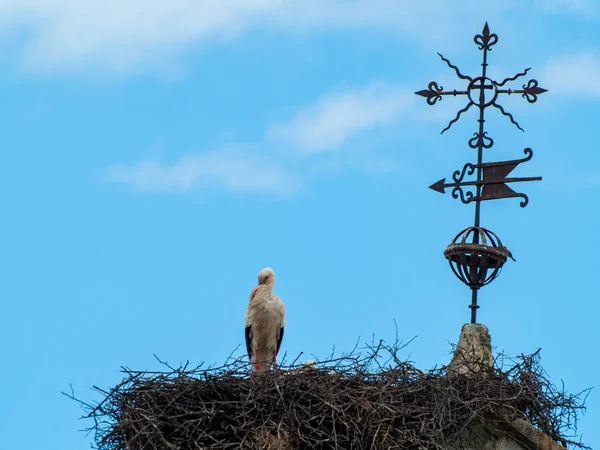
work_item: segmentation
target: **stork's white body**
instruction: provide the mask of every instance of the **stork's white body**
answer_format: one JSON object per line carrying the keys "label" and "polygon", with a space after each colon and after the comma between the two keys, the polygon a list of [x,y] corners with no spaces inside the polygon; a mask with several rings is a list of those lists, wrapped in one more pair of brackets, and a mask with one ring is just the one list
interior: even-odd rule
{"label": "stork's white body", "polygon": [[285,312],[284,305],[280,298],[272,292],[274,281],[274,272],[269,267],[260,271],[258,276],[259,284],[253,288],[250,294],[245,319],[247,349],[253,372],[264,372],[269,371],[271,366],[276,364],[276,356],[281,345],[285,323]]}

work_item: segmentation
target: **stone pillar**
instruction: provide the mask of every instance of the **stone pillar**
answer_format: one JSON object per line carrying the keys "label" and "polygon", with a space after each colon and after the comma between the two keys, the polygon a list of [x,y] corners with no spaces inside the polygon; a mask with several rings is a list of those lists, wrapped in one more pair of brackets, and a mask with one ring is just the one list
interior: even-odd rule
{"label": "stone pillar", "polygon": [[463,324],[459,340],[448,368],[448,373],[466,375],[478,373],[483,367],[493,367],[493,360],[491,346],[491,338],[488,329],[484,324]]}

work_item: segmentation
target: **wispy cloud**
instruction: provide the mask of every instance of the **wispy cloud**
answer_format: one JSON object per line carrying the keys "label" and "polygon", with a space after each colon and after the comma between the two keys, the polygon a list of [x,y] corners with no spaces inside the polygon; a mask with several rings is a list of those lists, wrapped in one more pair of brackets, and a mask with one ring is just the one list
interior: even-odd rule
{"label": "wispy cloud", "polygon": [[345,28],[365,28],[392,33],[409,38],[412,42],[431,43],[452,39],[467,25],[480,27],[483,13],[490,21],[515,5],[515,1],[481,3],[475,0],[465,0],[458,9],[453,2],[445,0],[432,0],[428,2],[401,2],[396,0],[128,0],[1,0],[0,5],[0,30],[18,33],[23,44],[23,63],[29,70],[59,71],[92,68],[115,73],[131,73],[159,67],[190,46],[209,41],[233,39],[254,28],[275,29],[281,32],[303,32],[317,28],[331,30]]}
{"label": "wispy cloud", "polygon": [[204,188],[221,189],[236,193],[242,192],[290,194],[299,191],[302,187],[302,181],[295,175],[285,171],[283,167],[275,161],[260,156],[250,149],[226,149],[219,152],[183,156],[171,164],[164,163],[154,160],[149,160],[130,166],[113,166],[106,171],[107,181],[122,183],[132,186],[135,190],[147,192],[182,193]]}
{"label": "wispy cloud", "polygon": [[272,126],[268,131],[268,137],[274,141],[289,144],[304,156],[314,153],[325,152],[339,149],[345,142],[359,134],[380,126],[389,124],[399,117],[411,103],[413,95],[400,87],[378,83],[374,83],[366,87],[333,92],[325,94],[313,105],[299,111],[289,122]]}
{"label": "wispy cloud", "polygon": [[584,95],[588,96],[592,95],[596,96],[600,96],[600,58],[595,54],[591,52],[585,52],[576,54],[558,57],[549,61],[543,69],[542,74],[543,85],[554,93]]}
{"label": "wispy cloud", "polygon": [[[185,193],[197,189],[224,190],[230,192],[293,194],[304,189],[308,177],[337,173],[343,170],[359,170],[370,175],[394,172],[397,168],[394,162],[384,155],[378,155],[372,138],[375,133],[392,124],[402,116],[413,116],[410,99],[415,96],[409,91],[390,83],[373,83],[367,86],[333,90],[325,94],[313,104],[302,108],[287,122],[267,127],[263,141],[247,145],[235,145],[220,151],[185,155],[174,162],[167,163],[152,159],[128,166],[120,165],[110,167],[105,174],[105,179],[111,182],[131,185],[136,191]],[[370,142],[368,150],[363,147],[365,138]],[[422,120],[430,120],[425,115]]]}

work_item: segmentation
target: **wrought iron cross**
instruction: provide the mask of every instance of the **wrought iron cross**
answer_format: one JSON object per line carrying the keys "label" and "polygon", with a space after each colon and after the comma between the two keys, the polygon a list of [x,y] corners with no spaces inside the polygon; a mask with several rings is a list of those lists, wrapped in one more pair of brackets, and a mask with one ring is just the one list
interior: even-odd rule
{"label": "wrought iron cross", "polygon": [[[485,111],[488,107],[495,107],[514,124],[519,130],[524,131],[513,117],[497,101],[500,94],[519,94],[530,103],[535,103],[540,95],[548,90],[539,87],[537,80],[531,79],[519,89],[504,88],[506,84],[526,75],[530,68],[500,82],[495,81],[487,76],[487,55],[498,41],[498,36],[490,31],[486,21],[482,33],[474,36],[474,41],[483,52],[482,69],[481,75],[474,78],[462,74],[459,69],[438,52],[439,57],[452,69],[460,79],[468,81],[466,90],[445,91],[436,81],[429,82],[428,89],[415,92],[419,96],[425,97],[429,105],[434,105],[445,96],[466,96],[469,102],[456,115],[441,132],[442,134],[460,119],[461,115],[474,106],[479,107],[478,130],[468,142],[469,147],[477,150],[477,163],[466,163],[462,169],[454,172],[450,184],[443,178],[429,187],[436,191],[444,194],[446,188],[452,188],[452,195],[455,199],[459,198],[465,204],[475,202],[474,226],[466,229],[457,235],[444,253],[457,277],[472,289],[471,322],[476,323],[477,293],[479,288],[495,279],[507,258],[513,256],[495,234],[490,231],[480,227],[480,202],[487,200],[516,197],[523,198],[519,206],[524,207],[528,204],[527,194],[515,192],[507,183],[541,180],[541,177],[507,177],[516,166],[531,159],[534,154],[529,147],[524,150],[525,158],[506,161],[483,163],[483,150],[491,148],[495,141],[484,131]],[[476,178],[472,181],[464,180],[465,176],[472,176],[476,171]],[[467,187],[473,187],[475,191],[463,191]]]}

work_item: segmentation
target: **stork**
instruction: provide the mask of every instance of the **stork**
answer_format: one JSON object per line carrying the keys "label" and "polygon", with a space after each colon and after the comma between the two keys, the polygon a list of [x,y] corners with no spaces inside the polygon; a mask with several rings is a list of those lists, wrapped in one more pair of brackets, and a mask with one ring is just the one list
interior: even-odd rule
{"label": "stork", "polygon": [[280,298],[272,292],[275,279],[274,271],[268,267],[261,270],[258,275],[258,285],[253,288],[250,294],[245,319],[245,336],[247,352],[251,363],[253,373],[267,372],[272,364],[277,370],[276,357],[280,348],[284,332],[285,318],[285,312],[284,305]]}

